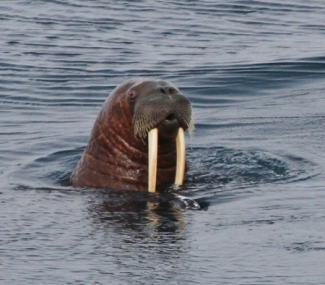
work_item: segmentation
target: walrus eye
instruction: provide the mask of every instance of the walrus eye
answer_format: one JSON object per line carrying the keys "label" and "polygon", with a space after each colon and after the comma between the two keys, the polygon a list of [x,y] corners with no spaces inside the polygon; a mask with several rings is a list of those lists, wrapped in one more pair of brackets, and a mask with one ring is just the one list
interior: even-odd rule
{"label": "walrus eye", "polygon": [[134,101],[136,97],[136,92],[134,90],[130,90],[132,91],[129,91],[128,96],[131,101]]}

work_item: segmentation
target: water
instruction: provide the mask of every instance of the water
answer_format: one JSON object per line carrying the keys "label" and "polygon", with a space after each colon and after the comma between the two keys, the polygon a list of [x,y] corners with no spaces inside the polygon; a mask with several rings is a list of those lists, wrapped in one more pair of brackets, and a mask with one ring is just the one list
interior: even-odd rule
{"label": "water", "polygon": [[[321,1],[128,1],[33,1],[0,1],[0,135],[0,284],[308,284],[324,284],[325,246],[325,170],[325,116],[324,112],[325,70],[325,4]],[[206,211],[184,211],[161,207],[161,203],[153,195],[66,187],[61,185],[75,167],[82,153],[101,105],[113,88],[125,80],[137,76],[169,79],[188,96],[193,104],[196,124],[195,137],[187,139],[189,169],[186,182],[179,193],[195,199],[207,207]]]}

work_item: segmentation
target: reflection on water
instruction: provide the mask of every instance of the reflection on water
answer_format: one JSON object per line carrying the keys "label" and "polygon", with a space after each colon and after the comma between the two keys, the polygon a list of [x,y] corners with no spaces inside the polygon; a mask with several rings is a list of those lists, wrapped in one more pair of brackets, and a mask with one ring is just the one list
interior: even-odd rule
{"label": "reflection on water", "polygon": [[[99,250],[105,254],[106,258],[105,263],[110,266],[101,270],[101,274],[112,274],[112,263],[116,267],[118,280],[122,280],[126,278],[141,276],[145,281],[151,283],[150,278],[155,278],[166,280],[174,277],[176,271],[180,270],[182,263],[185,263],[189,252],[187,237],[189,233],[188,228],[191,223],[184,211],[168,208],[161,208],[162,197],[157,197],[157,195],[120,193],[103,191],[99,193],[86,194],[91,200],[88,204],[88,213],[91,220],[93,235],[97,236],[97,241],[100,245]],[[102,237],[99,240],[98,235]]]}
{"label": "reflection on water", "polygon": [[[167,233],[171,234],[181,232],[184,228],[184,214],[181,210],[173,208],[169,202],[174,199],[173,195],[154,194],[130,193],[129,192],[123,193],[111,191],[99,190],[99,194],[96,189],[92,194],[92,200],[89,206],[89,212],[95,221],[95,223],[102,223],[105,228],[107,225],[116,227],[116,231],[122,231],[121,234],[125,231],[131,230],[136,232],[137,234],[141,233],[150,237],[155,237],[159,238],[160,233]],[[176,237],[179,235],[170,235],[170,237],[174,236]]]}

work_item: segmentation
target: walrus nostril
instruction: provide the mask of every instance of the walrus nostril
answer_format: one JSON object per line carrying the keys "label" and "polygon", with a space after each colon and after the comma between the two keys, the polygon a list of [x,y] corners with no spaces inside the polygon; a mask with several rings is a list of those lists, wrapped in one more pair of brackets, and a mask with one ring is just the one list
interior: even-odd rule
{"label": "walrus nostril", "polygon": [[160,88],[161,93],[166,94],[167,94],[166,90],[164,88]]}
{"label": "walrus nostril", "polygon": [[176,90],[173,88],[168,88],[168,94],[172,94],[176,93]]}

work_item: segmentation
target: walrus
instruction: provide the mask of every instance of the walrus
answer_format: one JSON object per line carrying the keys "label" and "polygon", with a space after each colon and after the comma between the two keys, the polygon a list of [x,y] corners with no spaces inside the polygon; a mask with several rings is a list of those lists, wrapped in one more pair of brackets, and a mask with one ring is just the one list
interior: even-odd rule
{"label": "walrus", "polygon": [[105,101],[95,122],[86,148],[75,170],[69,178],[71,186],[80,187],[106,188],[118,190],[133,190],[154,192],[157,186],[158,190],[174,183],[179,184],[183,183],[185,168],[185,150],[184,131],[188,129],[191,133],[194,128],[192,117],[192,108],[189,99],[182,94],[177,87],[167,80],[159,80],[136,78],[124,82],[115,88]]}

